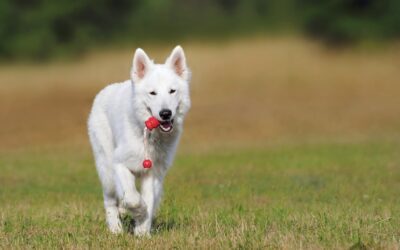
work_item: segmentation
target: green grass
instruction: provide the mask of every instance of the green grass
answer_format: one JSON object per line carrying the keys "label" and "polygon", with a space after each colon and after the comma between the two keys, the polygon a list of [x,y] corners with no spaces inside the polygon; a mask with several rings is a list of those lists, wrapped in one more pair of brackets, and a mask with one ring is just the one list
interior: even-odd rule
{"label": "green grass", "polygon": [[30,150],[0,155],[0,249],[17,248],[143,248],[147,247],[164,248],[237,248],[241,249],[268,248],[346,248],[363,245],[375,248],[394,248],[400,246],[400,144],[392,142],[355,143],[285,146],[272,146],[264,148],[202,153],[187,153],[178,155],[174,166],[167,176],[164,200],[154,226],[151,239],[139,239],[130,234],[115,236],[108,233],[105,226],[102,203],[101,190],[89,150]]}

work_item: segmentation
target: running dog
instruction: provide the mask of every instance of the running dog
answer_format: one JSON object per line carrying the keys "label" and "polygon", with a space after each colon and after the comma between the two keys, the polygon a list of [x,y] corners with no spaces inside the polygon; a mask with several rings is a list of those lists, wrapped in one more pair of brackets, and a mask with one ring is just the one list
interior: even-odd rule
{"label": "running dog", "polygon": [[[163,64],[155,64],[141,48],[137,49],[133,58],[130,79],[120,83],[111,84],[99,92],[95,98],[88,121],[88,132],[100,181],[102,185],[107,226],[112,233],[123,233],[121,214],[128,212],[133,216],[135,223],[134,234],[140,236],[149,236],[152,222],[161,199],[165,175],[172,164],[182,130],[184,118],[191,105],[189,89],[189,83],[191,74],[186,62],[185,54],[181,47],[177,46]],[[150,117],[155,117],[159,122],[159,126],[152,131],[146,147],[144,145],[144,137],[145,121]],[[152,168],[146,168],[142,166],[145,150],[152,160]],[[141,186],[140,193],[136,188],[136,180],[140,180]]]}

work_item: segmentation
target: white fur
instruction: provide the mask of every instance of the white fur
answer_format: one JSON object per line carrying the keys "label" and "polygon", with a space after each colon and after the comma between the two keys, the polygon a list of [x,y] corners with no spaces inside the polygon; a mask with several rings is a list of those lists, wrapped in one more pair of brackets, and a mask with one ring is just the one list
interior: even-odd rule
{"label": "white fur", "polygon": [[[179,45],[172,52],[164,64],[154,64],[142,49],[137,49],[134,56],[131,74],[131,79],[121,83],[112,84],[103,89],[95,98],[88,122],[89,135],[100,180],[102,185],[107,224],[112,233],[122,233],[120,214],[129,211],[135,220],[135,235],[149,235],[152,221],[161,198],[164,178],[173,160],[181,133],[184,117],[190,107],[189,85],[190,75],[183,50]],[[152,115],[160,120],[159,111],[166,108],[170,109],[174,120],[173,129],[170,133],[164,133],[158,128],[152,131],[148,147],[149,155],[153,162],[152,168],[148,169],[143,168],[142,163],[144,159],[144,146],[143,139],[144,122]],[[135,184],[137,179],[141,179],[141,193],[137,191]],[[177,91],[174,93],[170,93],[171,88]],[[158,95],[150,95],[153,90]]]}

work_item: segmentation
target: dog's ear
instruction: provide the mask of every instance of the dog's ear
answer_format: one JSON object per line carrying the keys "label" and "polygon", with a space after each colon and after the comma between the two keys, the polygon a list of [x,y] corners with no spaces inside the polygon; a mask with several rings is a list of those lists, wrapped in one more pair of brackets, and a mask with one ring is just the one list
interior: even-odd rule
{"label": "dog's ear", "polygon": [[137,82],[144,78],[144,77],[148,72],[153,63],[149,58],[145,52],[140,48],[138,48],[135,53],[134,57],[133,58],[133,63],[131,71],[131,77],[134,82]]}
{"label": "dog's ear", "polygon": [[167,59],[165,64],[173,69],[176,74],[185,80],[189,80],[190,76],[190,71],[187,66],[184,52],[181,46],[177,45],[173,50],[171,54]]}

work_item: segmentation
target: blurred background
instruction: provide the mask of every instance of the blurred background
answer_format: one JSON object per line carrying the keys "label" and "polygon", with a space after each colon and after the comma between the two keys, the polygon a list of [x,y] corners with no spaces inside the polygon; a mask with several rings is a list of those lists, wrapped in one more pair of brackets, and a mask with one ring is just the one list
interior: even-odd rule
{"label": "blurred background", "polygon": [[385,40],[398,38],[400,34],[400,3],[395,0],[374,1],[370,0],[332,0],[328,1],[298,0],[204,0],[148,0],[102,0],[98,1],[86,0],[72,3],[66,0],[55,1],[41,0],[3,0],[0,4],[0,56],[4,59],[44,59],[56,56],[82,53],[96,45],[106,45],[123,43],[132,45],[136,42],[153,41],[164,43],[186,39],[231,38],[251,35],[255,33],[268,34],[290,31],[318,38],[332,45],[348,44],[365,40]]}
{"label": "blurred background", "polygon": [[271,143],[304,142],[317,140],[358,140],[368,138],[393,138],[399,136],[400,126],[399,81],[400,55],[398,39],[400,35],[400,2],[395,0],[372,1],[356,0],[315,1],[311,0],[220,0],[216,1],[180,0],[165,1],[153,0],[83,0],[78,2],[37,0],[2,0],[0,4],[0,89],[1,150],[64,145],[87,148],[86,120],[94,95],[107,84],[128,79],[134,49],[141,46],[157,62],[162,63],[175,45],[180,44],[184,47],[193,73],[192,89],[193,109],[187,120],[187,127],[183,142],[185,150],[221,147],[262,147]]}

